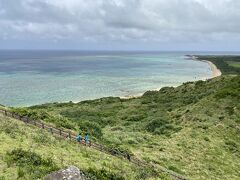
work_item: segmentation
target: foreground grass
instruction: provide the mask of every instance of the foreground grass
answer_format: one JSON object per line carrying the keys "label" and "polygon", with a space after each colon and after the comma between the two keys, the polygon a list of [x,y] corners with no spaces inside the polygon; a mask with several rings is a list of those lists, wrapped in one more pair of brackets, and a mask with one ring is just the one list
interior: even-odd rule
{"label": "foreground grass", "polygon": [[[20,166],[16,163],[10,163],[9,156],[14,150],[22,149],[23,151],[35,153],[34,157],[35,159],[37,155],[43,159],[50,159],[53,163],[53,170],[59,169],[70,165],[74,165],[80,168],[83,172],[87,173],[89,172],[97,174],[103,170],[111,177],[117,177],[120,179],[134,179],[142,177],[154,177],[153,173],[145,169],[142,169],[124,160],[107,155],[83,146],[79,146],[74,143],[63,140],[57,140],[48,133],[42,130],[36,129],[16,120],[4,117],[5,116],[0,115],[0,137],[1,141],[0,156],[0,179],[32,179],[43,178],[48,172],[47,170],[40,172],[41,166],[37,166],[32,174],[28,171],[27,167],[31,166],[31,159],[25,160],[29,164],[25,167]],[[168,178],[159,174],[157,176],[167,179]]]}

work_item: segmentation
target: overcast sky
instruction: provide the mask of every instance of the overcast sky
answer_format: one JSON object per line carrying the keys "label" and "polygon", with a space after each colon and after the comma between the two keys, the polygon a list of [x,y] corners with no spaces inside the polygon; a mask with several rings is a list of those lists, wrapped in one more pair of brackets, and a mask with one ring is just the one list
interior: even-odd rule
{"label": "overcast sky", "polygon": [[236,51],[240,50],[240,0],[0,0],[0,49],[71,49],[94,50],[200,50]]}

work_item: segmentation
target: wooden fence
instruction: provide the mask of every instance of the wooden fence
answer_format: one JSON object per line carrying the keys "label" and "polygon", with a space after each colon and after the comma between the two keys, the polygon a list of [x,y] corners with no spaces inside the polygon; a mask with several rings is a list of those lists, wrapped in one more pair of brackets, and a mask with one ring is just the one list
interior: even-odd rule
{"label": "wooden fence", "polygon": [[174,179],[179,179],[184,180],[187,178],[183,176],[162,167],[157,167],[154,165],[140,160],[135,157],[130,155],[126,153],[123,153],[114,149],[109,148],[100,144],[91,141],[90,139],[88,143],[87,144],[84,138],[79,142],[76,139],[77,134],[71,131],[66,131],[62,129],[57,128],[42,122],[41,120],[37,120],[31,119],[28,117],[23,117],[19,115],[18,114],[4,109],[0,109],[0,113],[1,113],[6,116],[9,117],[19,120],[25,123],[33,125],[39,128],[44,129],[48,131],[54,136],[75,141],[81,145],[84,145],[95,149],[104,153],[122,158],[126,159],[131,162],[139,166],[148,167],[156,169],[160,169],[160,171],[169,175]]}

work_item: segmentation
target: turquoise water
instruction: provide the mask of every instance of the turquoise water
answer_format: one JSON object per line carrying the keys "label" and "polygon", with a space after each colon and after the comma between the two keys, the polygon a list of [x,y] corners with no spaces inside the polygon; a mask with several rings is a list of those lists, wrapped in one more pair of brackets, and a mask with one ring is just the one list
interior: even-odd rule
{"label": "turquoise water", "polygon": [[152,90],[167,86],[176,86],[182,84],[183,82],[209,78],[212,73],[208,64],[203,62],[190,60],[185,58],[184,53],[175,53],[117,52],[75,52],[67,51],[63,52],[53,51],[0,51],[0,104],[11,106],[27,106],[51,102],[62,102],[73,101],[75,102],[109,96],[124,96],[139,95],[148,90]]}

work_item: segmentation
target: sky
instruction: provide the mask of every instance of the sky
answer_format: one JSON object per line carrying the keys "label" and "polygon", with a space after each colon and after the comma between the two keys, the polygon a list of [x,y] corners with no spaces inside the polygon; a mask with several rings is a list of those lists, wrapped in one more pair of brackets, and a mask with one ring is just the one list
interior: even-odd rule
{"label": "sky", "polygon": [[0,49],[55,49],[100,50],[147,50],[170,51],[175,50],[182,51],[186,50],[197,51],[240,51],[240,0],[0,0]]}

